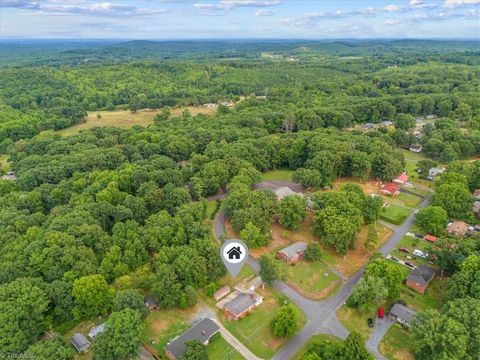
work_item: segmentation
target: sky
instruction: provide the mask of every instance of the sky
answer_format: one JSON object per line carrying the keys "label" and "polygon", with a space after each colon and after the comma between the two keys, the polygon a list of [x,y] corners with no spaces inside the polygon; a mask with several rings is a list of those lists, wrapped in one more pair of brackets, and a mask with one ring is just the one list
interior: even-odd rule
{"label": "sky", "polygon": [[0,0],[0,39],[214,39],[218,38],[225,39],[333,39],[396,38],[467,38],[480,39],[480,0],[339,0],[335,1],[319,0],[112,0],[107,2],[99,0]]}

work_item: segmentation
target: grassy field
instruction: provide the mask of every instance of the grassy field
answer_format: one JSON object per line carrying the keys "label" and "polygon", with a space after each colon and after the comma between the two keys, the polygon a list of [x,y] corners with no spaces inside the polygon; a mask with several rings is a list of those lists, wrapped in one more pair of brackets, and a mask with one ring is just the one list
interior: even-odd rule
{"label": "grassy field", "polygon": [[390,360],[414,360],[413,351],[413,345],[411,336],[409,331],[398,324],[394,324],[387,332],[381,342],[379,346],[380,352]]}
{"label": "grassy field", "polygon": [[[264,298],[263,303],[251,313],[238,321],[230,321],[226,319],[222,312],[218,309],[219,317],[223,324],[232,334],[255,354],[263,359],[271,358],[289,338],[275,338],[271,330],[270,324],[275,314],[280,308],[281,296],[273,290],[267,288],[258,291]],[[305,320],[302,312],[301,324],[299,324],[299,328],[303,327]]]}
{"label": "grassy field", "polygon": [[8,160],[7,162],[8,157],[9,156],[5,155],[0,154],[0,173],[1,175],[1,171],[6,172],[8,172],[10,168],[9,164]]}
{"label": "grassy field", "polygon": [[190,327],[190,322],[193,316],[198,310],[198,305],[191,308],[184,310],[175,309],[155,311],[151,312],[145,320],[145,331],[144,340],[162,359],[166,359],[163,348],[167,344],[169,340],[182,333]]}
{"label": "grassy field", "polygon": [[398,225],[402,224],[404,220],[408,217],[411,211],[411,210],[405,208],[397,205],[392,204],[387,208],[382,210],[380,214],[380,218],[385,221],[393,224]]}
{"label": "grassy field", "polygon": [[212,338],[210,342],[207,347],[207,351],[209,359],[236,360],[242,360],[245,358],[233,348],[222,336]]}
{"label": "grassy field", "polygon": [[262,173],[261,177],[261,181],[292,181],[292,176],[295,172],[293,170],[285,169],[276,169],[278,170],[273,170]]}
{"label": "grassy field", "polygon": [[443,295],[445,292],[445,287],[446,285],[445,281],[439,278],[434,278],[431,282],[427,288],[426,292],[423,294],[416,292],[416,291],[405,286],[402,287],[401,295],[401,299],[407,304],[407,306],[417,311],[423,311],[429,309],[438,309],[442,306],[443,300]]}
{"label": "grassy field", "polygon": [[[98,111],[88,112],[86,122],[59,131],[59,133],[66,136],[76,134],[83,130],[89,129],[93,127],[97,127],[114,126],[122,128],[129,128],[135,125],[146,126],[153,123],[153,119],[161,110],[141,110],[134,113],[128,110],[116,110],[114,111]],[[209,115],[215,112],[217,108],[208,108],[197,106],[191,106],[183,108],[175,108],[171,109],[172,116],[180,116],[183,110],[188,109],[192,115],[203,114]],[[101,117],[96,117],[98,113]]]}
{"label": "grassy field", "polygon": [[300,261],[296,266],[291,266],[282,261],[279,260],[282,268],[287,275],[286,282],[305,297],[315,300],[325,298],[334,295],[341,283],[341,281],[339,277],[328,269],[326,265],[319,261],[313,262],[309,262],[304,260]]}
{"label": "grassy field", "polygon": [[294,359],[298,360],[313,347],[317,346],[321,346],[326,344],[329,343],[342,343],[343,341],[339,338],[335,336],[331,335],[323,334],[319,334],[321,335],[313,335],[302,347],[294,357]]}
{"label": "grassy field", "polygon": [[338,309],[336,313],[339,320],[341,324],[345,326],[349,331],[357,331],[367,340],[370,336],[373,329],[369,327],[367,322],[368,318],[372,318],[375,322],[376,316],[376,310],[370,313],[364,314],[357,309],[350,308],[346,305],[344,305]]}

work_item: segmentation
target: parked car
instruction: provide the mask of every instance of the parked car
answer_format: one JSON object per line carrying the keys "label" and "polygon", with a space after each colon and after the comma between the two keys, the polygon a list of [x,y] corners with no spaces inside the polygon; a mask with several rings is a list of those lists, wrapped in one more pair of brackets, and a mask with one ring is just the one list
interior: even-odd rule
{"label": "parked car", "polygon": [[383,307],[380,307],[378,310],[378,317],[381,319],[385,318],[384,317],[384,311]]}
{"label": "parked car", "polygon": [[425,259],[428,258],[428,253],[424,253],[424,252],[418,249],[416,249],[413,251],[413,255],[414,255],[421,258]]}
{"label": "parked car", "polygon": [[409,267],[414,268],[414,265],[413,264],[409,262],[405,262],[405,265]]}
{"label": "parked car", "polygon": [[393,256],[390,258],[392,261],[397,261],[398,263],[399,259]]}
{"label": "parked car", "polygon": [[368,327],[373,327],[373,319],[372,318],[368,318],[367,323],[368,323]]}
{"label": "parked car", "polygon": [[401,252],[410,254],[410,251],[406,248],[399,248],[400,253]]}
{"label": "parked car", "polygon": [[421,234],[415,234],[415,237],[422,239],[423,239],[424,236]]}

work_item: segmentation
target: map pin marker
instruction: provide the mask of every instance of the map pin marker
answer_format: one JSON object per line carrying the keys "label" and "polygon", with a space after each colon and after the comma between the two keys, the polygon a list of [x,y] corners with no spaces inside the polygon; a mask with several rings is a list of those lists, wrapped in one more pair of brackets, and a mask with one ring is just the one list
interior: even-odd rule
{"label": "map pin marker", "polygon": [[221,257],[227,269],[233,277],[236,277],[242,268],[244,264],[248,258],[248,249],[244,242],[238,239],[231,239],[225,241],[221,247],[220,252]]}

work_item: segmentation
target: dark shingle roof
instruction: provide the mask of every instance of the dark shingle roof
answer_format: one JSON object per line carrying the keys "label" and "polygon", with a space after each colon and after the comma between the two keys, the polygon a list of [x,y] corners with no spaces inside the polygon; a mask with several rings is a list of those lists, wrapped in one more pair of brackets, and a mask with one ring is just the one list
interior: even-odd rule
{"label": "dark shingle roof", "polygon": [[422,266],[416,268],[411,271],[407,278],[408,281],[412,281],[423,285],[427,285],[429,283],[436,273],[436,270],[431,268],[427,266],[422,265]]}
{"label": "dark shingle roof", "polygon": [[219,326],[209,318],[204,318],[189,329],[185,332],[173,340],[166,346],[165,345],[165,350],[168,351],[174,355],[176,359],[179,359],[185,351],[185,343],[190,340],[198,340],[204,345],[213,335],[219,331]]}
{"label": "dark shingle roof", "polygon": [[279,251],[280,253],[284,254],[289,258],[287,259],[292,259],[299,252],[303,252],[305,251],[307,246],[306,243],[302,242],[296,242]]}
{"label": "dark shingle roof", "polygon": [[416,311],[413,310],[401,304],[397,303],[391,308],[390,313],[391,314],[401,319],[407,323],[407,324],[411,324],[414,316],[416,315]]}
{"label": "dark shingle roof", "polygon": [[254,296],[248,293],[240,293],[239,295],[234,298],[224,305],[224,308],[234,315],[238,316],[251,307],[255,304],[255,300]]}

